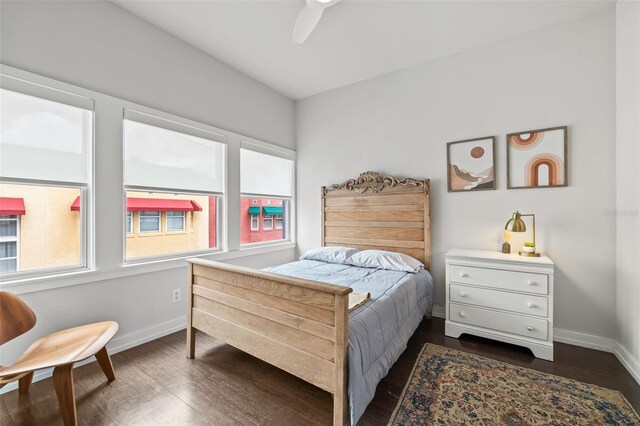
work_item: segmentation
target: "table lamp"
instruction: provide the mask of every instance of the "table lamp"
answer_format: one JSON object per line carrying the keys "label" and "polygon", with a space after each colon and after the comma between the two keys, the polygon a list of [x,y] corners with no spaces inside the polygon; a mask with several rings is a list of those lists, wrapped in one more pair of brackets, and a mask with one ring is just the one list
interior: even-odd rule
{"label": "table lamp", "polygon": [[536,253],[535,240],[535,214],[522,214],[516,210],[511,219],[509,219],[505,226],[505,230],[512,232],[526,232],[526,225],[522,218],[523,217],[531,216],[533,219],[533,247],[524,246],[522,251],[519,251],[519,255],[523,256],[534,257],[540,257],[540,253]]}

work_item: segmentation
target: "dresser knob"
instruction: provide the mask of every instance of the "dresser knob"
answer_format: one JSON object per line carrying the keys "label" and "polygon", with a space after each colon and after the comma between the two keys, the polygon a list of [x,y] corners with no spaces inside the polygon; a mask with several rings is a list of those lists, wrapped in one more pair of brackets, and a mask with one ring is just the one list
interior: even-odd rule
{"label": "dresser knob", "polygon": [[469,276],[467,275],[469,274],[463,273],[465,272],[460,272],[459,276],[460,274],[460,277],[464,278]]}
{"label": "dresser knob", "polygon": [[467,293],[466,293],[462,291],[458,294],[462,297],[465,298],[467,297]]}
{"label": "dresser knob", "polygon": [[530,302],[528,302],[527,305],[528,308],[534,308],[537,306],[534,303]]}
{"label": "dresser knob", "polygon": [[536,284],[536,282],[532,280],[528,280],[527,283],[530,286],[535,286]]}
{"label": "dresser knob", "polygon": [[458,313],[458,314],[461,318],[465,318],[466,317],[466,313],[461,311],[461,312]]}
{"label": "dresser knob", "polygon": [[531,325],[527,325],[526,328],[529,331],[534,331],[535,328]]}

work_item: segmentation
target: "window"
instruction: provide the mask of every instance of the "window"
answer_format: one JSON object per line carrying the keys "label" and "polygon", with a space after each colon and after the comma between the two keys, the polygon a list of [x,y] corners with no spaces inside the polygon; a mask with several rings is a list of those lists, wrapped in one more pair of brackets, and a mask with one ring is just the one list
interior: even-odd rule
{"label": "window", "polygon": [[131,211],[127,211],[126,216],[126,223],[125,221],[126,233],[128,234],[132,234],[133,232],[133,214]]}
{"label": "window", "polygon": [[30,271],[48,271],[54,268],[78,268],[87,266],[87,245],[90,185],[90,163],[93,133],[93,100],[3,76],[0,92],[0,203],[0,272],[9,274]]}
{"label": "window", "polygon": [[[241,221],[241,244],[275,242],[289,239],[289,227],[288,218],[293,192],[293,160],[252,150],[243,148],[240,153],[241,167]],[[258,220],[262,215],[262,228],[258,233]],[[251,219],[247,220],[246,215],[251,215]],[[245,223],[251,225],[247,230]]]}
{"label": "window", "polygon": [[169,211],[171,212],[167,212],[167,231],[185,231],[185,212],[181,211],[173,212]]}
{"label": "window", "polygon": [[274,229],[273,228],[273,216],[266,216],[266,214],[263,218],[263,229],[268,230]]}
{"label": "window", "polygon": [[218,216],[219,206],[223,201],[225,153],[225,145],[217,140],[223,141],[224,137],[206,130],[182,125],[175,122],[149,116],[125,109],[124,132],[124,175],[126,203],[126,211],[139,215],[139,228],[126,241],[125,260],[172,256],[176,254],[210,250],[218,248]]}
{"label": "window", "polygon": [[18,217],[17,215],[0,215],[0,273],[7,273],[16,272],[18,268]]}
{"label": "window", "polygon": [[255,214],[251,215],[250,214],[251,226],[251,231],[255,231],[259,230],[259,222],[260,216]]}
{"label": "window", "polygon": [[160,232],[161,228],[160,224],[161,220],[159,211],[140,211],[139,214],[139,230],[141,233],[150,232]]}

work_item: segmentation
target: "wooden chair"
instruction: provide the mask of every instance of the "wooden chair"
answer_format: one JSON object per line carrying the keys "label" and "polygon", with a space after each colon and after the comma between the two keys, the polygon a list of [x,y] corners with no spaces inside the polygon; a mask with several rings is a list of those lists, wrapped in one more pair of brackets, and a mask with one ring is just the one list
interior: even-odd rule
{"label": "wooden chair", "polygon": [[[111,360],[106,349],[106,345],[118,330],[118,324],[112,320],[68,329],[47,335],[35,341],[13,365],[6,367],[0,366],[0,388],[10,382],[19,381],[19,395],[27,394],[35,371],[41,369],[53,367],[53,383],[65,425],[77,425],[77,419],[73,379],[73,364],[94,355],[109,381],[115,380],[115,376]],[[17,296],[8,292],[0,292],[0,346],[28,331],[36,324],[36,317],[32,310]]]}

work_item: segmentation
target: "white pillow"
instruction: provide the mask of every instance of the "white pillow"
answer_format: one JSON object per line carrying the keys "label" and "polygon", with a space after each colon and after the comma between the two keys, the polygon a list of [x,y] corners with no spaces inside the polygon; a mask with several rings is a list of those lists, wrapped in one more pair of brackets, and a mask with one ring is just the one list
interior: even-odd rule
{"label": "white pillow", "polygon": [[348,263],[355,266],[406,272],[410,272],[414,273],[419,271],[425,265],[416,259],[403,253],[398,253],[380,250],[364,250],[354,254],[348,259]]}
{"label": "white pillow", "polygon": [[358,251],[357,249],[348,247],[321,247],[309,250],[304,255],[300,257],[300,260],[314,260],[329,263],[348,264],[347,259]]}

